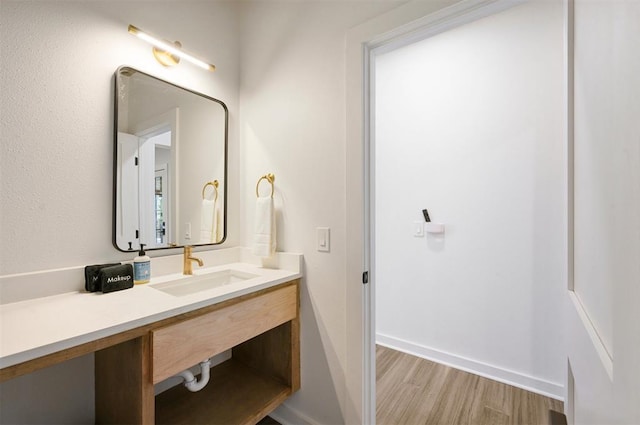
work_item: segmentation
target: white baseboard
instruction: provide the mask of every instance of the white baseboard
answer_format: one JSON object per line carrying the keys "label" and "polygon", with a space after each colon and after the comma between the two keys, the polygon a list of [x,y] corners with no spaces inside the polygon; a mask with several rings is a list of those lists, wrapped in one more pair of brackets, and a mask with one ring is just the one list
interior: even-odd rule
{"label": "white baseboard", "polygon": [[502,368],[416,344],[411,342],[377,333],[376,336],[376,343],[389,348],[439,363],[487,378],[542,395],[563,401],[565,392],[563,385],[551,382]]}
{"label": "white baseboard", "polygon": [[279,406],[276,410],[269,414],[269,416],[283,425],[321,425],[316,421],[297,410],[289,406],[285,402]]}

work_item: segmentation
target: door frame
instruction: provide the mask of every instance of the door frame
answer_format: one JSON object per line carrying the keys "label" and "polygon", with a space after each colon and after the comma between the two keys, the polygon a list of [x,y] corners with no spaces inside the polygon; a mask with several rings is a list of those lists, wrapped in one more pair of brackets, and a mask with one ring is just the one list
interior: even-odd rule
{"label": "door frame", "polygon": [[[375,424],[376,403],[375,392],[376,375],[375,358],[375,277],[373,260],[375,249],[373,236],[375,223],[374,206],[375,114],[374,107],[375,55],[387,52],[533,0],[446,0],[437,4],[416,0],[350,30],[347,34],[346,65],[346,163],[350,165],[346,170],[346,242],[347,351],[345,423]],[[364,272],[368,273],[368,283],[364,284]]]}
{"label": "door frame", "polygon": [[168,165],[169,169],[168,180],[169,178],[168,195],[169,202],[167,212],[169,219],[167,223],[167,247],[169,247],[169,242],[177,240],[179,232],[178,225],[180,221],[178,205],[180,201],[178,192],[179,182],[179,119],[179,108],[176,107],[166,112],[150,118],[134,125],[132,129],[133,133],[145,141],[150,138],[166,132],[171,132],[170,159]]}

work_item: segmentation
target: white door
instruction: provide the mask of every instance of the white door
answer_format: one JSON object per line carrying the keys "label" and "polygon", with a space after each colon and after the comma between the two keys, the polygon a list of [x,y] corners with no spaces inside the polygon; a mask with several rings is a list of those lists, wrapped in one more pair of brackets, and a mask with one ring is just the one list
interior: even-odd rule
{"label": "white door", "polygon": [[574,186],[573,219],[573,273],[568,294],[568,381],[566,411],[571,424],[640,424],[640,2],[616,0],[603,1],[577,0],[569,5],[569,18],[573,17],[575,43],[569,42],[569,52],[573,54],[573,85],[569,71],[569,100],[573,100],[574,119],[569,121],[569,131],[573,130]]}
{"label": "white door", "polygon": [[116,184],[119,189],[118,192],[120,197],[117,201],[116,216],[116,241],[118,246],[126,248],[130,242],[133,249],[138,249],[137,233],[139,228],[138,188],[138,168],[137,163],[139,143],[139,138],[130,134],[119,132],[117,140],[117,179]]}
{"label": "white door", "polygon": [[138,199],[140,212],[139,217],[140,243],[145,245],[148,248],[156,248],[155,237],[155,145],[151,138],[140,137],[138,176],[139,194]]}

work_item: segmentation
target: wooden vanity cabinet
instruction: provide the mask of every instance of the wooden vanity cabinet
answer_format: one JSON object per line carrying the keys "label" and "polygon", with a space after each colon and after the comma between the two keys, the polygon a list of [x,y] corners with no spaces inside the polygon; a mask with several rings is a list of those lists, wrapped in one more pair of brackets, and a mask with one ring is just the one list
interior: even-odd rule
{"label": "wooden vanity cabinet", "polygon": [[[274,409],[300,387],[299,340],[299,279],[290,282],[167,319],[154,324],[141,336],[96,352],[95,361],[96,387],[96,423],[161,424],[255,424]],[[155,396],[153,385],[230,348],[232,352],[232,358],[211,369],[210,381],[201,391],[193,393],[180,385]]]}

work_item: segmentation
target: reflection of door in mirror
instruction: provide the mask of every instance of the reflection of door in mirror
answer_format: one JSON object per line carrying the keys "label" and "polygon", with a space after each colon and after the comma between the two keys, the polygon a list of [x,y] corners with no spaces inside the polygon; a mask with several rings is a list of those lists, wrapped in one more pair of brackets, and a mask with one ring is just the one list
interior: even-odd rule
{"label": "reflection of door in mirror", "polygon": [[143,130],[136,135],[118,132],[118,185],[120,189],[119,210],[117,211],[119,227],[117,237],[118,246],[138,248],[141,243],[150,249],[172,246],[173,241],[173,221],[169,209],[172,197],[171,191],[172,183],[171,163],[172,151],[172,132],[170,127],[163,126],[161,129],[155,128]]}
{"label": "reflection of door in mirror", "polygon": [[116,240],[119,246],[133,248],[137,245],[138,231],[138,176],[137,163],[139,142],[138,137],[124,133],[118,133],[117,177],[117,185],[120,189],[118,193],[119,198],[117,203],[118,207],[116,213],[118,226],[116,230]]}
{"label": "reflection of door in mirror", "polygon": [[[171,206],[174,204],[177,166],[175,162],[177,141],[177,121],[178,109],[162,114],[139,123],[131,128],[139,139],[138,178],[139,190],[138,194],[139,212],[138,218],[139,228],[139,243],[143,243],[149,249],[173,246],[176,241],[175,224],[177,220],[177,210]],[[161,193],[157,193],[156,185],[159,170],[165,170],[160,180],[162,189]],[[158,238],[158,229],[161,229],[162,237]],[[159,201],[161,209],[157,209]]]}

